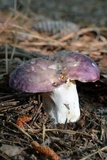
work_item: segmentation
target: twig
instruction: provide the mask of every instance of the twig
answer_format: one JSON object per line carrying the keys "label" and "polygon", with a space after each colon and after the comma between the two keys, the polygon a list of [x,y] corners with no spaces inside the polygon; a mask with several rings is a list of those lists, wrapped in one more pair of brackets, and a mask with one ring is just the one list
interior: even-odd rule
{"label": "twig", "polygon": [[12,122],[8,122],[10,123],[17,128],[28,137],[33,141],[33,138],[24,130],[14,123]]}
{"label": "twig", "polygon": [[5,160],[11,160],[11,159],[7,154],[0,150],[0,158],[3,158]]}
{"label": "twig", "polygon": [[[11,62],[15,54],[16,48],[17,47],[13,46],[13,49],[11,54],[10,61]],[[17,40],[15,38],[15,44],[17,44]]]}
{"label": "twig", "polygon": [[6,69],[6,73],[7,75],[9,70],[8,66],[9,68],[8,63],[8,46],[6,44],[5,51],[5,61]]}
{"label": "twig", "polygon": [[17,7],[17,0],[14,0],[14,15],[16,13]]}
{"label": "twig", "polygon": [[43,154],[48,157],[52,159],[50,160],[60,160],[60,157],[50,148],[45,146],[41,146],[40,144],[35,141],[31,141],[33,142],[31,143],[33,148],[40,153]]}
{"label": "twig", "polygon": [[28,137],[30,138],[32,142],[31,143],[32,147],[40,153],[43,154],[48,157],[52,159],[50,160],[60,160],[60,157],[50,148],[45,146],[41,146],[38,142],[34,141],[32,137],[24,130],[17,125],[12,122],[8,122],[10,123],[16,127],[17,128]]}
{"label": "twig", "polygon": [[43,125],[43,135],[42,133],[43,138],[43,142],[44,144],[45,134],[45,130],[46,128],[44,124]]}
{"label": "twig", "polygon": [[70,130],[57,129],[45,129],[46,133],[48,131],[50,131],[63,132],[63,133],[74,134],[72,135],[77,134],[85,135],[91,137],[93,137],[87,133],[83,132],[76,131]]}
{"label": "twig", "polygon": [[89,154],[89,155],[82,158],[79,160],[85,160],[100,152],[106,150],[107,150],[107,146],[104,147],[98,150],[91,154]]}

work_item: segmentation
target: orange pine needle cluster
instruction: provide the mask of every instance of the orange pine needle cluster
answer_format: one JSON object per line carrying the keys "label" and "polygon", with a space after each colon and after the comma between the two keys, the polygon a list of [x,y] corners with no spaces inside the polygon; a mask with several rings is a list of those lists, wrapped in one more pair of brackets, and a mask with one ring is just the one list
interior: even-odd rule
{"label": "orange pine needle cluster", "polygon": [[16,122],[16,123],[20,128],[25,129],[24,124],[25,123],[30,121],[31,119],[32,121],[32,117],[24,116],[20,116],[20,118],[19,116]]}
{"label": "orange pine needle cluster", "polygon": [[37,143],[39,142],[34,141],[32,143],[32,147],[37,151],[42,154],[43,154],[48,157],[52,160],[60,160],[60,157],[50,148],[45,146],[41,146],[41,145]]}

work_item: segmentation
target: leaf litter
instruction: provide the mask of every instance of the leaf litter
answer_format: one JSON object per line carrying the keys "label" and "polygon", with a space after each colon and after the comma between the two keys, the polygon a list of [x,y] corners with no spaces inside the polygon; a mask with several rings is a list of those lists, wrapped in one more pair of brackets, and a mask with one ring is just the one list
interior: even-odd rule
{"label": "leaf litter", "polygon": [[[106,63],[107,45],[107,28],[97,27],[81,28],[78,30],[69,33],[63,34],[60,32],[51,35],[46,32],[40,32],[32,28],[33,24],[37,23],[33,19],[26,16],[16,11],[15,15],[9,16],[10,15],[1,16],[0,27],[0,70],[0,145],[0,158],[3,159],[23,160],[27,159],[32,160],[44,160],[51,159],[55,160],[59,159],[64,160],[75,160],[79,159],[83,160],[87,159],[98,160],[102,160],[106,159],[107,155],[107,115],[107,108],[106,110],[107,102],[107,67]],[[96,61],[100,69],[101,75],[101,79],[95,83],[89,83],[85,84],[78,82],[77,83],[80,101],[81,113],[81,117],[79,121],[75,123],[71,124],[62,124],[54,125],[53,122],[50,118],[44,111],[42,107],[42,99],[41,94],[32,94],[22,93],[11,89],[8,85],[9,76],[12,71],[16,66],[29,59],[44,55],[45,54],[53,54],[58,51],[62,51],[63,50],[77,51],[89,56]],[[21,121],[21,126],[17,123],[17,119],[24,116],[31,117],[30,121]],[[13,154],[16,149],[18,151],[14,154]],[[8,147],[8,153],[6,152]]]}

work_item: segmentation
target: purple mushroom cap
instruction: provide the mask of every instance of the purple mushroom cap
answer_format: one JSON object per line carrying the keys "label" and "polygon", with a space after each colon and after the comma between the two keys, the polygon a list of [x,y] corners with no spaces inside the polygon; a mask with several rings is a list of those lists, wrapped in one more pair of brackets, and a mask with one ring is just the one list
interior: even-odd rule
{"label": "purple mushroom cap", "polygon": [[98,68],[96,64],[93,60],[86,56],[79,53],[66,51],[64,52],[59,52],[55,54],[49,56],[33,59],[26,62],[22,64],[17,68],[13,72],[10,77],[9,83],[10,87],[14,88],[21,91],[33,93],[42,92],[49,92],[53,90],[58,86],[66,82],[68,78],[74,80],[78,80],[84,82],[93,82],[99,79],[100,75]]}
{"label": "purple mushroom cap", "polygon": [[94,61],[95,60],[93,60],[87,56],[77,52],[63,51],[64,52],[59,52],[54,55],[54,57],[60,61],[62,65],[62,74],[66,76],[68,78],[73,80],[77,80],[83,82],[94,82],[98,80],[99,80],[100,76],[100,73],[98,67]]}
{"label": "purple mushroom cap", "polygon": [[[63,83],[59,78],[59,73],[58,75],[56,69],[54,69],[50,66],[55,65],[49,59],[45,58],[36,58],[38,59],[33,59],[26,62],[22,64],[17,68],[14,70],[10,77],[9,83],[10,87],[14,88],[21,91],[33,93],[42,92],[47,92],[51,91],[56,87],[54,86],[59,85]],[[57,66],[56,67],[57,69]]]}

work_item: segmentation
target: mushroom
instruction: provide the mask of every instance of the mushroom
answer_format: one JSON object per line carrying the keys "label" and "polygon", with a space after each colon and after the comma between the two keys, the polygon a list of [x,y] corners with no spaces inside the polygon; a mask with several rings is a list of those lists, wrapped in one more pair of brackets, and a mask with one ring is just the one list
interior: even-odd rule
{"label": "mushroom", "polygon": [[10,87],[11,87],[18,90],[26,92],[35,93],[41,92],[43,97],[43,106],[45,110],[54,120],[55,124],[60,123],[65,123],[65,120],[67,123],[72,122],[76,122],[80,117],[79,99],[76,87],[76,83],[75,80],[77,80],[83,82],[94,82],[98,80],[100,76],[99,70],[96,64],[92,59],[87,56],[80,53],[67,51],[63,51],[47,56],[45,56],[30,60],[22,64],[17,68],[13,72],[10,77],[9,83]]}

